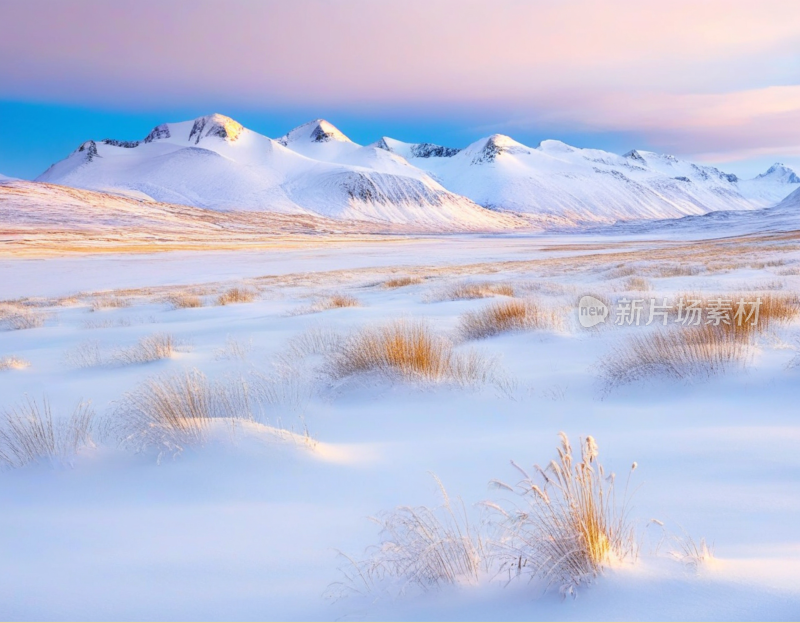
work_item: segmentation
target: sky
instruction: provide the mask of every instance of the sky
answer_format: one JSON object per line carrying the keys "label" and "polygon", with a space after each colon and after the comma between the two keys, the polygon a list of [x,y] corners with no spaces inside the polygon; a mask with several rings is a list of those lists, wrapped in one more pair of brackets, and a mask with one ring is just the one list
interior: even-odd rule
{"label": "sky", "polygon": [[581,147],[595,147],[621,153],[633,148],[664,152],[711,164],[747,178],[780,160],[800,170],[800,3],[796,0],[704,0],[659,2],[618,0],[285,0],[135,0],[0,0],[0,120],[0,174],[32,179],[88,139],[140,139],[159,123],[186,120],[213,112],[226,114],[253,130],[276,138],[304,121],[324,117],[357,142],[369,143],[385,135],[412,142],[425,141],[461,147],[489,134],[504,133],[529,146],[551,137]]}

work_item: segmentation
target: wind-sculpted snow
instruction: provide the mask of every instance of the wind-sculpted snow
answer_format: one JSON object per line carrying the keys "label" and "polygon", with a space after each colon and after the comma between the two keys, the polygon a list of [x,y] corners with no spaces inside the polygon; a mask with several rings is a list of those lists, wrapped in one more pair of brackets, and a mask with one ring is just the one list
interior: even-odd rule
{"label": "wind-sculpted snow", "polygon": [[643,219],[666,219],[724,210],[747,210],[775,205],[800,186],[800,177],[780,163],[753,179],[744,180],[715,168],[681,160],[673,156],[633,149],[622,156],[601,150],[577,148],[556,140],[544,140],[536,147],[528,147],[501,133],[480,139],[463,149],[424,143],[407,143],[386,137],[364,147],[355,143],[329,122],[318,119],[302,125],[275,140],[251,131],[224,115],[212,114],[191,121],[158,125],[141,141],[108,139],[83,143],[75,152],[43,173],[40,181],[220,210],[264,210],[286,213],[322,214],[335,218],[353,218],[454,229],[518,227],[522,222],[573,226]]}

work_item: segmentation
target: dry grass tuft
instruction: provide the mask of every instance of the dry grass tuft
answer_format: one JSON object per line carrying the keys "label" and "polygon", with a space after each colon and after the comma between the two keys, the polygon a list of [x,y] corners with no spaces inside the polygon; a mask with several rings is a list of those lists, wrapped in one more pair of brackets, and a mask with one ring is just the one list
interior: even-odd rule
{"label": "dry grass tuft", "polygon": [[243,288],[233,287],[218,296],[216,300],[217,304],[222,306],[232,304],[253,302],[252,301],[256,299],[256,294],[254,291]]}
{"label": "dry grass tuft", "polygon": [[150,379],[134,391],[125,395],[117,409],[115,430],[119,436],[121,445],[137,451],[156,450],[159,455],[180,453],[185,447],[204,443],[211,425],[215,420],[230,423],[237,421],[253,421],[247,383],[230,384],[212,383],[199,371],[194,370],[180,375]]}
{"label": "dry grass tuft", "polygon": [[486,282],[475,282],[458,284],[444,291],[435,298],[435,300],[443,301],[450,300],[465,300],[485,298],[496,296],[502,296],[513,297],[515,294],[514,288],[509,284]]}
{"label": "dry grass tuft", "polygon": [[176,353],[177,342],[174,337],[168,334],[154,334],[143,338],[133,347],[120,349],[114,355],[114,360],[125,365],[145,363],[170,358]]}
{"label": "dry grass tuft", "polygon": [[220,360],[246,360],[252,351],[254,346],[251,337],[246,341],[237,340],[228,334],[226,341],[225,346],[214,351],[215,359]]}
{"label": "dry grass tuft", "polygon": [[174,309],[197,308],[203,307],[203,300],[198,296],[191,294],[178,294],[167,297],[167,301]]}
{"label": "dry grass tuft", "polygon": [[104,309],[123,308],[131,306],[131,300],[117,296],[110,296],[108,297],[97,298],[92,301],[92,311],[99,311]]}
{"label": "dry grass tuft", "polygon": [[0,371],[4,370],[15,369],[22,369],[26,368],[30,366],[30,362],[17,356],[13,355],[11,355],[0,358]]}
{"label": "dry grass tuft", "polygon": [[757,296],[761,299],[761,305],[759,311],[758,325],[761,330],[769,329],[775,323],[788,323],[794,320],[800,316],[800,297],[795,294],[783,294],[769,293]]}
{"label": "dry grass tuft", "polygon": [[460,319],[459,333],[465,339],[481,339],[509,331],[528,329],[557,330],[562,327],[562,319],[557,311],[543,306],[532,300],[510,300],[493,304],[481,310],[464,314]]}
{"label": "dry grass tuft", "polygon": [[312,305],[299,309],[293,313],[296,315],[311,313],[316,313],[332,309],[354,307],[360,307],[361,303],[358,299],[352,296],[343,294],[334,294],[316,300]]}
{"label": "dry grass tuft", "polygon": [[345,338],[339,348],[329,355],[330,374],[337,379],[365,373],[375,373],[426,382],[454,382],[465,385],[488,382],[492,377],[492,362],[473,352],[455,354],[452,342],[436,334],[422,321],[399,320],[383,326],[363,329]]}
{"label": "dry grass tuft", "polygon": [[649,273],[657,277],[663,277],[667,278],[671,277],[688,276],[693,276],[701,274],[703,272],[703,268],[695,265],[681,264],[667,264],[665,265],[657,265],[650,268]]}
{"label": "dry grass tuft", "polygon": [[622,285],[622,289],[626,291],[634,291],[641,292],[650,291],[652,287],[651,283],[643,277],[634,276],[625,280]]}
{"label": "dry grass tuft", "polygon": [[288,343],[286,348],[287,354],[285,358],[291,361],[317,355],[332,356],[343,348],[345,339],[341,334],[331,330],[319,327],[314,327],[305,332],[291,338]]}
{"label": "dry grass tuft", "polygon": [[87,403],[81,403],[68,419],[54,420],[48,401],[44,400],[41,407],[36,401],[29,399],[25,403],[5,411],[0,425],[0,461],[8,466],[16,468],[44,459],[55,461],[67,461],[85,448],[93,446],[90,433],[95,415]]}
{"label": "dry grass tuft", "polygon": [[686,380],[699,377],[707,377],[739,367],[744,367],[753,351],[757,327],[749,323],[741,326],[704,324],[696,326],[662,329],[633,336],[624,346],[614,351],[599,363],[601,377],[609,388],[659,375]]}
{"label": "dry grass tuft", "polygon": [[356,298],[349,295],[337,294],[329,297],[324,300],[325,309],[351,307],[356,307],[360,306],[360,302]]}
{"label": "dry grass tuft", "polygon": [[423,280],[419,277],[413,276],[405,276],[390,279],[383,282],[383,287],[393,289],[417,284],[422,283]]}
{"label": "dry grass tuft", "polygon": [[607,279],[613,279],[640,275],[642,271],[641,266],[626,264],[619,264],[609,270],[607,274]]}
{"label": "dry grass tuft", "polygon": [[31,307],[18,304],[8,304],[0,306],[0,322],[4,323],[10,330],[20,330],[38,328],[43,326],[48,316],[46,313]]}
{"label": "dry grass tuft", "polygon": [[[551,461],[545,469],[535,465],[536,481],[515,464],[524,479],[515,487],[493,480],[498,488],[518,493],[524,500],[522,507],[516,505],[509,511],[494,503],[486,504],[500,514],[501,535],[498,544],[501,568],[512,574],[527,574],[542,578],[551,586],[557,586],[563,595],[574,595],[577,587],[592,580],[608,565],[637,555],[637,543],[634,530],[628,519],[628,487],[630,472],[621,499],[617,500],[614,474],[607,474],[597,459],[597,445],[591,436],[581,441],[580,462],[575,458],[567,436],[561,432],[561,445],[558,449],[558,459]],[[631,473],[637,466],[633,463]]]}
{"label": "dry grass tuft", "polygon": [[692,538],[687,535],[683,537],[675,537],[674,541],[676,545],[676,549],[672,551],[672,556],[681,562],[691,567],[696,568],[713,562],[715,558],[713,551],[713,545],[709,545],[704,537],[697,542]]}
{"label": "dry grass tuft", "polygon": [[437,477],[444,504],[436,508],[402,506],[373,520],[382,528],[383,538],[380,545],[370,548],[366,559],[357,561],[346,556],[348,563],[342,570],[346,580],[331,586],[332,592],[353,592],[367,594],[378,592],[382,583],[389,579],[397,584],[397,593],[402,594],[412,587],[425,591],[457,584],[475,584],[488,565],[486,546],[478,530],[474,530],[470,525],[463,502],[457,500],[453,503]]}
{"label": "dry grass tuft", "polygon": [[[721,322],[742,327],[755,323],[752,329],[761,332],[767,331],[777,324],[785,324],[791,322],[800,316],[800,296],[792,293],[762,292],[755,292],[743,293],[716,294],[684,293],[675,297],[675,301],[684,300],[686,304],[693,303],[704,311],[704,318],[707,318],[707,312],[715,306],[719,307],[721,302],[727,304],[726,318]],[[748,316],[753,309],[753,303],[758,303],[758,309],[757,318]],[[740,303],[744,304],[744,316],[737,319],[736,316]]]}
{"label": "dry grass tuft", "polygon": [[68,366],[76,368],[88,368],[100,366],[105,363],[101,349],[100,342],[96,340],[88,340],[80,343],[64,354],[64,361]]}

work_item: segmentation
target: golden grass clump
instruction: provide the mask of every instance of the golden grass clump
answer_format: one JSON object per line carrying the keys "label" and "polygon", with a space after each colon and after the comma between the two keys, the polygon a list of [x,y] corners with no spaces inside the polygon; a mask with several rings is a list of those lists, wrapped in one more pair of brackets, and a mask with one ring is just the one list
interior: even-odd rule
{"label": "golden grass clump", "polygon": [[422,321],[399,320],[382,326],[363,329],[344,339],[340,346],[329,357],[331,376],[339,379],[363,373],[375,373],[428,382],[450,381],[465,384],[488,382],[491,376],[492,363],[476,353],[455,353],[451,341],[436,334]]}
{"label": "golden grass clump", "polygon": [[486,298],[496,296],[502,296],[513,297],[515,293],[514,289],[510,284],[486,282],[477,282],[473,283],[464,283],[458,284],[449,289],[444,291],[436,300],[464,300]]}
{"label": "golden grass clump", "polygon": [[29,399],[27,401],[6,411],[0,421],[0,463],[16,468],[45,459],[52,461],[68,461],[83,449],[92,446],[91,433],[94,415],[88,403],[81,403],[68,419],[54,419],[48,401],[44,400],[41,406],[35,400]]}
{"label": "golden grass clump", "polygon": [[[746,331],[752,330],[762,332],[770,329],[776,324],[787,324],[800,316],[800,295],[789,293],[765,292],[749,292],[720,295],[708,295],[693,293],[678,295],[675,300],[694,303],[703,310],[703,317],[708,320],[708,311],[714,308],[723,309],[725,318],[719,324],[729,324]],[[741,305],[743,316],[736,317]],[[753,307],[757,307],[757,313]]]}
{"label": "golden grass clump", "polygon": [[519,494],[523,500],[522,505],[514,505],[510,510],[492,502],[486,504],[500,514],[500,537],[498,545],[502,569],[515,574],[529,574],[542,578],[550,585],[559,587],[562,594],[574,594],[579,585],[589,582],[601,573],[606,566],[637,554],[637,543],[634,530],[628,518],[628,486],[631,474],[638,464],[633,463],[622,496],[617,499],[614,473],[608,474],[597,459],[599,448],[591,435],[581,441],[580,460],[575,457],[567,435],[562,432],[558,456],[544,468],[535,465],[535,479],[514,463],[523,478],[516,488],[495,480],[492,485]]}
{"label": "golden grass clump", "polygon": [[326,309],[352,307],[356,307],[360,306],[360,302],[353,296],[342,294],[335,294],[324,299],[324,304]]}
{"label": "golden grass clump", "polygon": [[768,329],[774,323],[788,323],[796,319],[800,314],[800,296],[793,294],[783,294],[770,293],[758,295],[761,300],[761,304],[759,308],[758,326],[763,330]]}
{"label": "golden grass clump", "polygon": [[30,366],[30,362],[26,360],[15,355],[10,355],[8,356],[0,357],[0,370],[18,369],[22,369],[26,368]]}
{"label": "golden grass clump", "polygon": [[420,277],[412,276],[405,276],[401,277],[393,278],[387,280],[382,283],[383,287],[391,289],[403,287],[417,284],[422,283],[422,279]]}
{"label": "golden grass clump", "polygon": [[599,365],[601,377],[609,387],[617,386],[659,375],[685,380],[712,376],[736,368],[744,368],[753,351],[758,326],[748,323],[740,326],[733,324],[704,324],[686,327],[674,327],[647,332],[634,336],[623,346],[601,361]]}
{"label": "golden grass clump", "polygon": [[344,294],[335,294],[320,298],[311,305],[292,312],[297,315],[311,313],[316,313],[332,309],[355,307],[360,307],[361,303],[358,299],[352,296]]}
{"label": "golden grass clump", "polygon": [[196,308],[203,307],[203,301],[198,295],[189,294],[183,293],[185,294],[178,294],[172,295],[167,298],[167,302],[175,309]]}
{"label": "golden grass clump", "polygon": [[529,329],[558,330],[562,325],[562,319],[556,310],[545,307],[532,300],[510,300],[496,303],[475,312],[468,312],[460,318],[459,334],[465,339],[480,339],[509,331]]}
{"label": "golden grass clump", "polygon": [[216,300],[218,305],[224,306],[225,305],[251,302],[256,299],[256,293],[249,289],[237,287],[233,287],[218,296]]}

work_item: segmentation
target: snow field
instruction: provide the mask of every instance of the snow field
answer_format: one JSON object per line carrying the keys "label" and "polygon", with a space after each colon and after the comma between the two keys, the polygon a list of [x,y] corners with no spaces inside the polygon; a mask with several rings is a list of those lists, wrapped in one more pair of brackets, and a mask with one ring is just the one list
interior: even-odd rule
{"label": "snow field", "polygon": [[[438,240],[433,253],[424,239],[394,247],[391,265],[376,246],[274,253],[268,263],[257,255],[120,256],[114,259],[5,260],[0,270],[24,273],[8,283],[20,296],[1,307],[0,356],[28,361],[29,367],[0,369],[0,393],[4,410],[47,398],[55,420],[63,421],[88,400],[96,416],[91,443],[58,458],[0,471],[0,564],[6,579],[0,589],[2,618],[461,619],[787,619],[800,610],[795,574],[800,568],[798,427],[795,420],[800,328],[796,315],[776,311],[768,329],[753,334],[743,365],[678,378],[660,372],[611,386],[603,378],[602,361],[641,336],[654,336],[659,328],[606,324],[590,331],[579,327],[574,307],[582,294],[596,294],[615,304],[621,297],[671,297],[683,293],[773,295],[791,307],[800,288],[797,241],[764,237],[683,244],[605,240],[507,241],[496,238]],[[581,437],[594,436],[605,471],[618,473],[617,488],[636,461],[628,515],[637,535],[638,555],[604,563],[601,575],[586,583],[517,580],[497,555],[483,502],[528,504],[518,494],[489,486],[494,478],[514,488],[522,478],[510,459],[535,478],[534,466],[555,459],[559,431],[568,433],[578,457]],[[407,564],[375,576],[373,591],[330,600],[349,565],[336,551],[364,561],[385,536],[368,516],[415,528],[394,534],[411,538],[420,532],[402,506],[436,515],[444,535],[467,522],[486,548],[437,584],[410,581]],[[465,319],[507,302],[533,304],[557,316],[559,323],[511,325],[479,340],[460,332]],[[485,382],[418,372],[430,362],[471,354],[491,371]],[[166,390],[202,401],[169,401],[194,410],[189,431],[149,418]],[[39,313],[40,324],[16,327],[13,317]],[[438,476],[450,498],[452,514],[442,510],[442,491],[429,472]],[[198,280],[198,266],[213,264],[213,273]],[[703,554],[702,538],[713,545],[713,561]],[[367,362],[349,369],[357,353]],[[328,304],[338,297],[357,305]]]}

